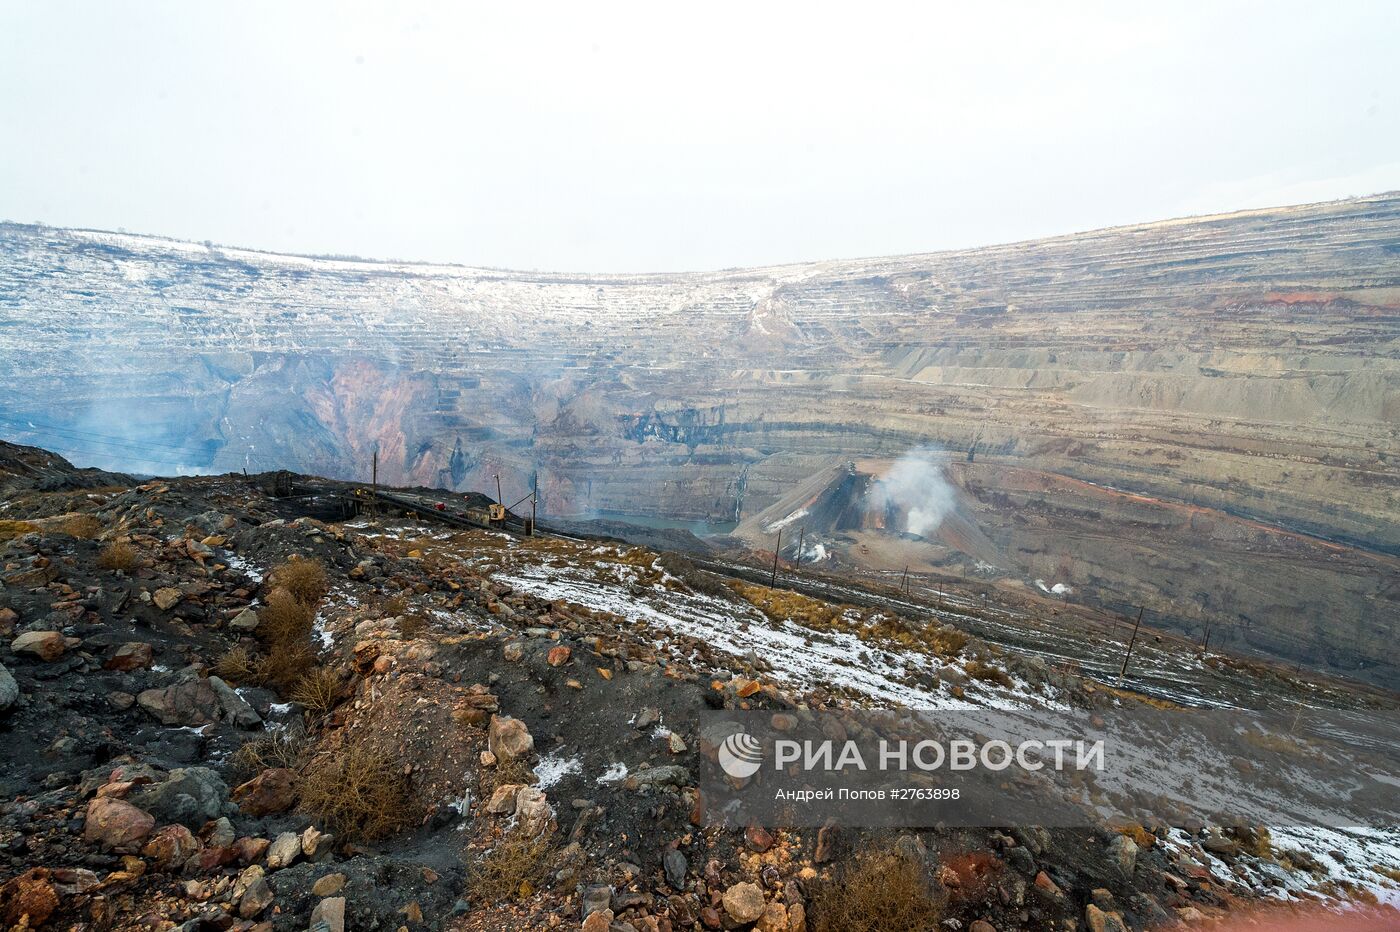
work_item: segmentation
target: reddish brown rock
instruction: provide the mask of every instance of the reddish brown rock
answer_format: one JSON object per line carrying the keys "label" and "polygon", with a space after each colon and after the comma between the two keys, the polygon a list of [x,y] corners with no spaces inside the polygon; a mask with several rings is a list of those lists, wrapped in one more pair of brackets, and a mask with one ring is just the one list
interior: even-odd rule
{"label": "reddish brown rock", "polygon": [[119,647],[115,653],[104,664],[104,669],[125,672],[141,669],[149,668],[153,661],[153,648],[151,644],[142,642],[127,642]]}
{"label": "reddish brown rock", "polygon": [[245,865],[253,863],[263,856],[270,844],[270,840],[265,838],[243,837],[234,842],[232,849],[238,862]]}
{"label": "reddish brown rock", "polygon": [[605,908],[592,913],[582,922],[581,932],[609,932],[614,916],[613,910]]}
{"label": "reddish brown rock", "polygon": [[153,835],[141,850],[142,855],[151,859],[158,870],[175,870],[180,868],[191,858],[202,850],[204,844],[184,825],[172,824],[162,828]]}
{"label": "reddish brown rock", "polygon": [[59,898],[50,878],[50,872],[43,868],[33,868],[0,885],[0,919],[5,927],[31,928],[43,925],[58,908]]}
{"label": "reddish brown rock", "polygon": [[148,837],[155,826],[155,818],[148,813],[122,800],[110,797],[100,797],[90,801],[87,810],[84,838],[87,842],[101,844],[106,847],[119,848],[135,846]]}
{"label": "reddish brown rock", "polygon": [[1060,889],[1043,870],[1036,874],[1034,881],[1035,888],[1045,895],[1053,899],[1060,899],[1063,895]]}
{"label": "reddish brown rock", "polygon": [[291,808],[296,799],[295,772],[284,768],[271,768],[235,788],[232,793],[232,799],[244,813],[257,817],[283,812]]}
{"label": "reddish brown rock", "polygon": [[58,660],[66,650],[66,640],[60,632],[52,631],[32,631],[22,633],[11,642],[11,650],[17,654],[26,654],[37,658],[45,662],[52,662]]}
{"label": "reddish brown rock", "polygon": [[745,836],[746,840],[751,849],[760,853],[767,851],[774,844],[775,840],[771,833],[759,825],[751,825],[746,829]]}
{"label": "reddish brown rock", "polygon": [[546,657],[548,665],[552,667],[559,667],[568,663],[571,658],[572,652],[571,648],[564,646],[556,646],[549,650]]}

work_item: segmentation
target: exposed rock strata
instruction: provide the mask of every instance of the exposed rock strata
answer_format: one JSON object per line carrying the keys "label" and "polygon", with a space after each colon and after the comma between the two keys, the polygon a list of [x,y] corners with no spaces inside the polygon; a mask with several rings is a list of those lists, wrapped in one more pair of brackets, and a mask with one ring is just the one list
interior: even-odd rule
{"label": "exposed rock strata", "polygon": [[[95,464],[156,472],[289,466],[337,476],[366,476],[373,448],[384,480],[492,490],[499,471],[513,501],[537,474],[550,513],[620,512],[723,519],[755,514],[836,457],[893,456],[914,445],[937,444],[973,461],[969,483],[991,538],[1015,537],[1008,572],[1030,575],[1046,560],[1069,561],[1078,595],[1112,604],[1142,601],[1192,627],[1206,614],[1247,629],[1275,631],[1259,648],[1309,658],[1321,644],[1338,665],[1394,663],[1377,644],[1400,611],[1391,563],[1371,557],[1400,552],[1400,196],[1160,223],[969,251],[697,274],[588,276],[295,258],[131,236],[17,226],[0,227],[0,377],[12,390],[0,432],[85,454]],[[1355,546],[1342,557],[1268,558],[1281,544],[1266,528],[1260,550],[1212,548],[1205,562],[1184,559],[1192,534],[1144,535],[1135,516],[1074,481],[1190,507],[1220,528],[1241,519]],[[1021,480],[1033,472],[1055,487],[1027,492]]]}

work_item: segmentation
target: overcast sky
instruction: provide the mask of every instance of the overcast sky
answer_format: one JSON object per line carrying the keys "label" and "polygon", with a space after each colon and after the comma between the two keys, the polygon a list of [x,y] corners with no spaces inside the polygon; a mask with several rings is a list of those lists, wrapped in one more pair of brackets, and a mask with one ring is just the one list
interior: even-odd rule
{"label": "overcast sky", "polygon": [[601,3],[230,3],[0,2],[0,218],[151,233],[267,249],[578,271],[684,270],[923,251],[977,245],[1204,212],[1336,198],[1400,188],[1400,3],[910,3]]}

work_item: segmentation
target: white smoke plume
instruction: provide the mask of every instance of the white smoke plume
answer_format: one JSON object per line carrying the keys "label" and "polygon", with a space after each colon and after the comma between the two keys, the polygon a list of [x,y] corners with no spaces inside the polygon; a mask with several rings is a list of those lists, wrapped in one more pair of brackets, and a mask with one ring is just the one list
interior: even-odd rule
{"label": "white smoke plume", "polygon": [[892,511],[903,514],[905,519],[904,531],[927,538],[933,534],[956,505],[955,489],[945,476],[946,454],[936,448],[924,447],[909,451],[899,458],[887,473],[874,484],[867,499],[867,510],[888,514]]}

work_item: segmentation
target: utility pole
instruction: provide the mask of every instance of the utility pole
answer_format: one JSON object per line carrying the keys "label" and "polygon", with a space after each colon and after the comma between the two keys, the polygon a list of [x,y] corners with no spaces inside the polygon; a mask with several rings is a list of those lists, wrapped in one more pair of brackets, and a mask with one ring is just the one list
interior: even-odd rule
{"label": "utility pole", "polygon": [[1119,677],[1119,683],[1125,675],[1138,632],[1145,608],[1145,606],[1141,606],[1135,622],[1131,638],[1125,654]]}
{"label": "utility pole", "polygon": [[777,538],[777,542],[775,546],[775,552],[772,570],[770,576],[770,589],[775,587],[779,556],[781,546],[782,530],[783,529],[779,528]]}
{"label": "utility pole", "polygon": [[1208,618],[1206,625],[1201,650],[1203,656],[1207,653],[1211,631],[1211,622]]}
{"label": "utility pole", "polygon": [[536,517],[536,513],[538,497],[538,474],[536,470],[533,480],[533,485],[531,501],[532,508],[531,511],[531,536],[535,536]]}
{"label": "utility pole", "polygon": [[501,490],[501,478],[499,473],[494,474],[497,486],[497,504],[503,505],[503,498]]}
{"label": "utility pole", "polygon": [[900,591],[907,597],[908,593],[907,578],[908,580],[908,565],[905,566],[901,579]]}
{"label": "utility pole", "polygon": [[796,556],[795,565],[800,567],[800,563],[803,555],[803,545],[805,538],[805,525],[800,528],[799,544]]}
{"label": "utility pole", "polygon": [[372,454],[372,487],[371,510],[371,523],[377,525],[377,465],[378,453],[377,445]]}

